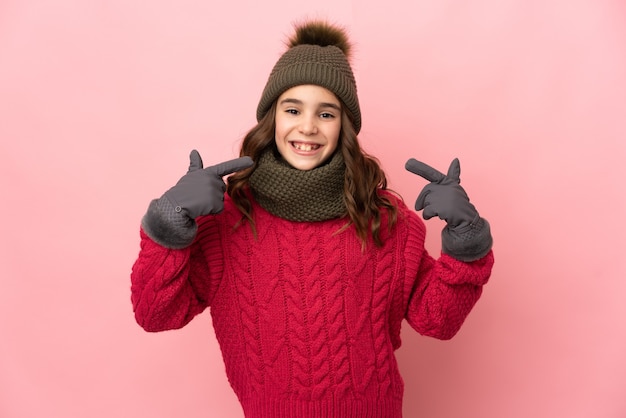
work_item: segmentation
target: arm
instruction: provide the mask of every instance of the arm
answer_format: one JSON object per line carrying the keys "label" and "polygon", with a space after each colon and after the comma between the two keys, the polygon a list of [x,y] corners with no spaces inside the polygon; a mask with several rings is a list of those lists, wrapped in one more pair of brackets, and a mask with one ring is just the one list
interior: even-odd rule
{"label": "arm", "polygon": [[413,257],[419,253],[417,279],[412,289],[407,311],[407,320],[420,333],[442,339],[452,338],[458,331],[482,293],[482,287],[489,279],[494,260],[491,248],[493,242],[489,223],[480,216],[464,190],[460,185],[460,165],[458,159],[453,160],[446,175],[431,167],[412,158],[407,162],[406,169],[430,181],[417,198],[415,206],[416,211],[423,210],[423,216],[426,220],[436,216],[446,221],[446,225],[442,232],[442,256],[436,261],[423,250],[423,242],[418,240],[407,257]]}
{"label": "arm", "polygon": [[417,277],[409,297],[406,315],[407,322],[420,334],[444,340],[452,338],[458,331],[481,295],[483,285],[488,282],[494,260],[492,251],[480,259],[470,262],[459,261],[446,254],[442,254],[439,259],[435,260],[424,251]]}
{"label": "arm", "polygon": [[[221,251],[214,248],[207,251],[199,242],[219,242],[218,228],[211,215],[219,213],[223,210],[223,196],[225,184],[221,177],[248,167],[253,163],[248,157],[233,160],[204,169],[200,155],[195,150],[191,152],[189,171],[179,181],[160,198],[152,201],[142,221],[140,252],[131,272],[131,298],[137,322],[147,331],[159,331],[183,327],[196,315],[204,310],[210,303],[221,274]],[[203,237],[196,241],[196,235]]]}
{"label": "arm", "polygon": [[207,264],[203,262],[202,257],[192,257],[192,248],[174,249],[166,248],[152,240],[142,229],[140,233],[141,237],[140,252],[131,272],[131,299],[137,323],[147,331],[153,332],[180,328],[187,324],[195,316],[204,310],[210,302],[211,288]]}

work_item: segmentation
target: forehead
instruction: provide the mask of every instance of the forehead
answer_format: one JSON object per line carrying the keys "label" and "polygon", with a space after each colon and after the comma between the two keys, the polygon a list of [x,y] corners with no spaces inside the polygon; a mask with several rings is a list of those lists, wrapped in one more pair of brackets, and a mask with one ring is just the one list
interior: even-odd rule
{"label": "forehead", "polygon": [[340,104],[339,100],[335,94],[329,90],[321,86],[315,85],[308,84],[304,85],[298,85],[287,90],[280,95],[278,99],[279,104],[282,100],[289,99],[296,99],[303,102],[328,103],[338,105]]}

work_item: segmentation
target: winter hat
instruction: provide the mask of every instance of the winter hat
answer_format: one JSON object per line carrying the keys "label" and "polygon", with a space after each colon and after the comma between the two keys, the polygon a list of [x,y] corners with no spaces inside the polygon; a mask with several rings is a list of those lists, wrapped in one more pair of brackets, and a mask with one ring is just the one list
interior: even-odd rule
{"label": "winter hat", "polygon": [[334,93],[352,113],[354,129],[358,133],[361,127],[361,116],[355,79],[349,61],[351,45],[344,29],[322,21],[313,21],[295,26],[295,33],[288,41],[287,45],[289,49],[279,58],[270,75],[257,108],[257,118],[259,122],[269,110],[275,100],[285,91],[298,85],[311,84],[323,87]]}

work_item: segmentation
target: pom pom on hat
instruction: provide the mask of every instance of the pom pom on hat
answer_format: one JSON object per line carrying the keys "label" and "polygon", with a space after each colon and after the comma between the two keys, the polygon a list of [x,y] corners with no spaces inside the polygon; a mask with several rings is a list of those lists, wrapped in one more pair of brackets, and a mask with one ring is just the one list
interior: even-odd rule
{"label": "pom pom on hat", "polygon": [[324,21],[313,21],[302,25],[294,25],[295,33],[288,39],[287,46],[290,48],[296,46],[305,44],[323,46],[336,46],[342,51],[349,61],[352,46],[348,38],[347,32],[343,28],[332,25]]}
{"label": "pom pom on hat", "polygon": [[283,92],[298,85],[309,84],[318,85],[331,91],[338,97],[353,116],[354,129],[358,133],[361,127],[361,115],[354,76],[348,60],[351,50],[351,45],[344,29],[322,21],[312,21],[295,25],[295,32],[289,39],[287,43],[288,49],[279,59],[271,72],[257,108],[257,120],[261,120],[273,104]]}

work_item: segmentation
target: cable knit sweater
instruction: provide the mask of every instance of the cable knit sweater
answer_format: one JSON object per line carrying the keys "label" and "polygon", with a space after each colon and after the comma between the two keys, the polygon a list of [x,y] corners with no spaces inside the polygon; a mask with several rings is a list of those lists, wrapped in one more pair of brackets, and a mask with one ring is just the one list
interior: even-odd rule
{"label": "cable knit sweater", "polygon": [[403,385],[394,354],[400,343],[401,322],[405,319],[419,334],[447,340],[456,333],[481,294],[482,287],[488,280],[493,262],[493,253],[471,263],[460,262],[445,254],[435,261],[424,249],[425,227],[421,219],[400,201],[397,225],[389,232],[384,221],[382,230],[383,246],[378,248],[370,241],[364,251],[352,227],[341,231],[346,219],[300,223],[275,217],[253,202],[257,231],[256,239],[247,224],[236,226],[242,217],[227,195],[224,211],[218,215],[198,218],[198,232],[193,245],[183,249],[167,249],[152,241],[142,230],[140,254],[132,269],[132,300],[137,321],[147,332],[181,328],[209,306],[228,377],[247,418],[326,418],[397,418],[402,416]]}

